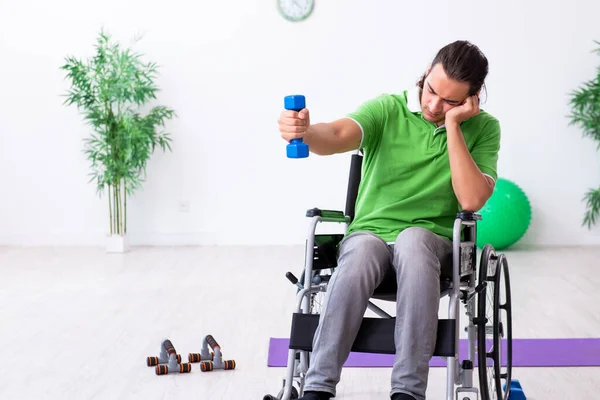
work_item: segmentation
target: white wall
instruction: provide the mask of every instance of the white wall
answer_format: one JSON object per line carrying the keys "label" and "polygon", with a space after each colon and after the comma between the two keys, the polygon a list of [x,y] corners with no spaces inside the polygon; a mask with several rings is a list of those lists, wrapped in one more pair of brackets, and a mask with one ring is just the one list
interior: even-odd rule
{"label": "white wall", "polygon": [[[101,25],[124,43],[140,31],[146,35],[137,48],[162,66],[160,102],[174,108],[180,117],[168,125],[174,137],[174,153],[153,157],[145,189],[129,201],[129,229],[133,244],[269,244],[302,243],[306,233],[305,209],[312,207],[343,208],[349,155],[288,161],[285,156],[285,144],[279,137],[276,123],[285,94],[305,93],[314,121],[336,119],[380,92],[399,91],[414,83],[439,47],[456,39],[470,39],[484,50],[491,62],[486,109],[500,118],[504,130],[499,173],[523,186],[534,206],[535,220],[523,243],[543,245],[564,244],[600,244],[600,227],[590,231],[580,226],[585,205],[580,201],[587,188],[600,186],[600,156],[591,140],[582,139],[579,129],[567,126],[567,94],[580,83],[593,77],[600,58],[590,53],[600,36],[597,23],[600,1],[562,1],[557,8],[546,1],[449,2],[318,0],[312,18],[300,24],[287,23],[278,15],[274,1],[114,1],[95,2],[27,0],[3,4],[0,28],[0,176],[3,188],[0,206],[0,244],[102,244],[108,223],[105,201],[97,198],[93,184],[87,184],[89,164],[82,153],[82,140],[90,133],[75,110],[63,107],[61,96],[68,86],[59,67],[66,55],[89,56]],[[190,202],[190,213],[178,212],[180,200]]]}

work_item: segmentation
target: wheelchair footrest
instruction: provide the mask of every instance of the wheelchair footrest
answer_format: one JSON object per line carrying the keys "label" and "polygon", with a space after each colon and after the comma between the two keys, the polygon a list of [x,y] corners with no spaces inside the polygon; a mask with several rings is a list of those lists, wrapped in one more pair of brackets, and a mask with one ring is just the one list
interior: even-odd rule
{"label": "wheelchair footrest", "polygon": [[[352,347],[351,351],[356,352],[382,354],[396,354],[394,335],[396,318],[380,318],[364,317],[359,331]],[[297,350],[312,351],[312,346],[314,335],[318,326],[320,316],[317,314],[311,314],[293,313],[292,326],[289,348]],[[451,357],[455,355],[456,351],[455,328],[456,320],[450,319],[439,319],[438,324],[436,346],[434,352],[434,356],[443,357]]]}

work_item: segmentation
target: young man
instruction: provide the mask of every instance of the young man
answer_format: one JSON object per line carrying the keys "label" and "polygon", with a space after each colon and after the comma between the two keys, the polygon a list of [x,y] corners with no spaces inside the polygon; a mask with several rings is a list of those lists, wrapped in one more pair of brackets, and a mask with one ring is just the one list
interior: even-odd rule
{"label": "young man", "polygon": [[346,117],[329,123],[311,124],[308,110],[282,112],[279,121],[280,134],[286,141],[301,137],[314,154],[327,155],[360,149],[364,152],[363,173],[356,206],[356,215],[340,245],[338,266],[330,281],[313,348],[303,399],[314,400],[328,399],[336,395],[335,389],[372,294],[388,272],[395,272],[398,287],[395,330],[396,358],[392,373],[391,399],[396,400],[425,400],[430,361],[435,347],[440,292],[439,283],[442,269],[451,268],[452,236],[454,221],[459,210],[479,211],[492,194],[497,176],[497,163],[500,144],[500,128],[498,120],[479,108],[479,95],[488,71],[488,60],[477,47],[467,41],[457,41],[442,48],[414,89],[399,94],[383,95],[368,101]]}

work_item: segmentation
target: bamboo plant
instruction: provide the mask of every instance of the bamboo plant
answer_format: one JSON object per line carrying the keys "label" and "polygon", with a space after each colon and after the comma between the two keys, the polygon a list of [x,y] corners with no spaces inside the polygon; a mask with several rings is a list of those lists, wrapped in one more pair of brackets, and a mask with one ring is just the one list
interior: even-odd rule
{"label": "bamboo plant", "polygon": [[85,122],[91,127],[90,137],[85,139],[85,153],[91,164],[90,182],[96,182],[98,196],[107,195],[109,210],[109,234],[124,236],[127,232],[127,197],[132,195],[141,185],[145,179],[147,162],[157,147],[171,151],[171,138],[169,133],[164,131],[165,122],[176,116],[173,110],[161,105],[153,106],[144,116],[140,110],[154,100],[159,90],[155,82],[158,68],[156,63],[142,61],[142,55],[113,41],[110,35],[101,30],[96,42],[94,56],[84,61],[71,56],[66,57],[61,70],[66,71],[66,77],[70,83],[64,104],[68,106],[75,105],[82,114]]}
{"label": "bamboo plant", "polygon": [[[578,88],[571,93],[569,104],[571,105],[570,125],[576,125],[582,129],[584,137],[586,136],[598,142],[596,150],[600,150],[600,66],[599,66],[595,77],[585,82]],[[583,200],[586,202],[586,211],[583,220],[583,225],[587,225],[588,229],[595,225],[600,216],[600,187],[587,190]],[[593,51],[600,56],[600,47]],[[600,42],[595,41],[598,46]]]}

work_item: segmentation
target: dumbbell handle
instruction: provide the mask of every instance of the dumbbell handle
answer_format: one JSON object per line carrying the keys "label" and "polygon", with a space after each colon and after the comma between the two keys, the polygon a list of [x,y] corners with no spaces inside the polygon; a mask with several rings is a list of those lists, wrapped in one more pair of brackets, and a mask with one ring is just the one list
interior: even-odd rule
{"label": "dumbbell handle", "polygon": [[176,354],[176,351],[172,343],[169,339],[168,339],[163,342],[163,345],[165,349],[169,355]]}
{"label": "dumbbell handle", "polygon": [[212,335],[207,335],[205,338],[206,341],[213,350],[220,348],[219,344],[216,341],[213,337]]}

